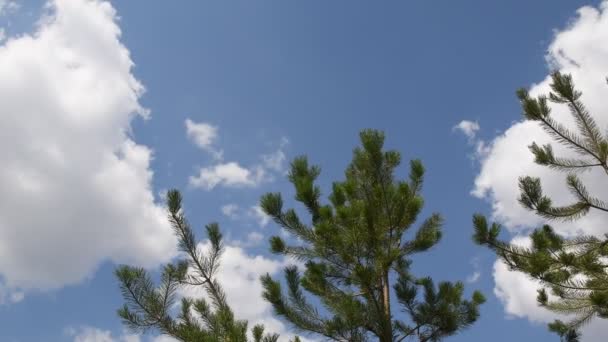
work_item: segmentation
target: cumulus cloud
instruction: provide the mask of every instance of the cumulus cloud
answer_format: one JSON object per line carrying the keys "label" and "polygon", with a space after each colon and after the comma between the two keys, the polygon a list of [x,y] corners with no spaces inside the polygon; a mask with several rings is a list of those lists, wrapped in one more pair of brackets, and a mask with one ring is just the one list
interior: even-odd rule
{"label": "cumulus cloud", "polygon": [[[529,143],[536,142],[540,145],[552,142],[556,155],[568,157],[572,152],[553,142],[537,123],[523,120],[515,123],[492,141],[488,147],[488,153],[482,158],[480,171],[476,178],[473,195],[490,200],[494,218],[502,222],[513,233],[525,233],[531,228],[543,223],[542,219],[521,207],[518,202],[518,176],[527,175],[541,178],[545,191],[558,205],[569,203],[573,200],[566,187],[564,174],[536,165],[528,148]],[[608,104],[605,100],[605,95],[608,90],[604,79],[608,72],[608,47],[605,43],[608,39],[608,1],[604,1],[596,8],[587,6],[578,10],[578,16],[565,29],[558,31],[548,49],[547,58],[550,67],[572,75],[576,85],[583,93],[582,100],[596,119],[600,128],[604,131],[608,128]],[[538,308],[535,301],[537,284],[520,274],[511,272],[498,260],[494,268],[497,295],[503,301],[507,314],[536,321],[550,321],[555,315]],[[556,222],[551,223],[557,232],[569,236],[582,232],[589,234],[600,235],[608,232],[605,222],[606,217],[595,211],[579,220],[565,223]],[[608,193],[608,185],[605,181],[605,175],[600,172],[588,172],[580,176],[594,194],[600,195]],[[566,106],[552,105],[552,116],[569,127],[575,127]],[[597,320],[584,331],[584,341],[601,341],[600,334],[593,333],[606,325],[605,321]],[[549,93],[549,76],[531,87],[530,94],[536,96]]]}
{"label": "cumulus cloud", "polygon": [[187,135],[189,139],[193,142],[200,148],[208,152],[216,159],[221,160],[223,157],[223,151],[215,147],[214,144],[217,139],[218,133],[218,127],[204,122],[197,123],[187,118],[185,122]]}
{"label": "cumulus cloud", "polygon": [[537,305],[536,298],[537,294],[536,290],[539,286],[537,282],[531,279],[524,274],[510,271],[507,266],[502,262],[495,262],[493,269],[493,275],[496,282],[494,293],[500,300],[504,304],[506,313],[511,317],[527,318],[534,322],[549,322],[555,319],[556,315]]}
{"label": "cumulus cloud", "polygon": [[155,203],[151,183],[153,175],[150,166],[153,151],[129,138],[130,123],[137,115],[147,117],[147,111],[137,102],[145,89],[132,74],[133,63],[128,50],[119,40],[121,32],[116,22],[117,14],[107,1],[57,0],[50,3],[48,14],[39,23],[35,33],[14,38],[0,46],[0,98],[2,105],[0,112],[0,187],[3,191],[0,203],[0,285],[9,291],[48,290],[79,282],[91,275],[99,264],[105,260],[150,266],[166,261],[175,254],[175,241],[162,206]]}

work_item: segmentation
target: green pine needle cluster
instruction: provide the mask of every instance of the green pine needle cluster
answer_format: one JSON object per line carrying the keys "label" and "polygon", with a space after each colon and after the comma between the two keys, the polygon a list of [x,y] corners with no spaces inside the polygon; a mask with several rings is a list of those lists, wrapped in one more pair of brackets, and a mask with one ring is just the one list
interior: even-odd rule
{"label": "green pine needle cluster", "polygon": [[[194,233],[184,215],[182,209],[182,199],[178,190],[172,190],[167,193],[167,205],[169,213],[169,219],[178,238],[180,251],[187,255],[187,260],[181,260],[165,266],[160,277],[160,282],[157,286],[148,272],[141,268],[128,266],[120,266],[115,271],[126,304],[117,312],[125,325],[135,331],[144,331],[153,329],[184,342],[248,342],[248,325],[247,321],[237,319],[227,302],[225,293],[215,277],[220,265],[220,258],[224,249],[221,233],[217,224],[206,225],[207,234],[211,247],[207,253],[200,252]],[[265,334],[263,325],[255,325],[251,331],[253,342],[277,342],[279,337],[277,334]],[[206,291],[207,298],[178,298],[178,289],[190,286],[200,287]],[[297,337],[293,342],[300,342]]]}
{"label": "green pine needle cluster", "polygon": [[400,165],[401,157],[397,151],[383,151],[384,133],[373,130],[363,130],[360,135],[362,146],[355,149],[352,161],[346,170],[344,181],[334,182],[328,204],[321,203],[321,189],[316,183],[321,168],[309,164],[307,157],[299,157],[292,162],[289,178],[295,189],[295,200],[301,203],[309,216],[305,223],[295,209],[285,209],[281,193],[268,193],[261,198],[261,206],[265,213],[300,242],[294,245],[287,244],[281,237],[275,236],[270,239],[271,250],[275,253],[294,258],[305,264],[304,272],[293,266],[285,269],[285,284],[273,279],[268,275],[262,277],[265,298],[273,305],[275,312],[300,330],[334,341],[374,341],[389,342],[413,339],[420,341],[438,341],[471,326],[479,317],[479,306],[486,300],[481,293],[475,292],[470,299],[464,299],[464,287],[462,283],[441,282],[436,286],[430,278],[415,278],[409,271],[412,255],[429,250],[440,241],[443,220],[439,214],[433,214],[422,222],[414,233],[410,232],[423,207],[422,189],[424,168],[420,160],[411,161],[409,179],[401,180],[395,179],[395,169]]}
{"label": "green pine needle cluster", "polygon": [[[585,235],[568,238],[560,237],[548,224],[536,230],[531,235],[532,245],[528,248],[516,246],[499,240],[500,226],[496,223],[489,224],[483,215],[475,215],[473,220],[475,229],[474,241],[495,251],[512,270],[520,271],[541,282],[545,286],[538,292],[538,301],[540,305],[558,313],[575,315],[569,322],[556,321],[550,325],[550,330],[559,334],[564,341],[578,341],[580,335],[575,331],[595,317],[608,318],[608,258],[608,238]],[[581,101],[582,93],[575,88],[571,76],[555,72],[552,76],[551,93],[547,96],[531,98],[526,90],[518,91],[525,118],[538,122],[547,133],[557,142],[577,153],[577,158],[564,158],[555,156],[551,145],[538,146],[535,142],[530,147],[536,163],[567,173],[566,185],[575,199],[573,203],[563,206],[554,206],[552,200],[543,193],[540,178],[522,177],[519,181],[520,193],[519,201],[524,207],[549,220],[573,221],[592,211],[608,213],[608,204],[590,193],[578,176],[581,172],[599,169],[608,176],[608,135],[602,134],[596,122]],[[567,128],[552,117],[548,101],[568,107],[576,124],[576,132]]]}

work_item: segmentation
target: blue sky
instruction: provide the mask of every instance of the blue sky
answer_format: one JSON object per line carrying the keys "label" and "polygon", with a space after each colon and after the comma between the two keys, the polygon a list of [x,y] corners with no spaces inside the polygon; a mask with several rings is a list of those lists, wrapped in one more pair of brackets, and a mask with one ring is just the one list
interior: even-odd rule
{"label": "blue sky", "polygon": [[[404,160],[421,158],[427,169],[425,188],[426,214],[437,211],[445,217],[444,240],[431,252],[414,259],[414,272],[441,280],[463,280],[479,274],[466,288],[482,290],[488,298],[477,324],[448,341],[556,341],[545,329],[546,316],[528,315],[521,306],[495,296],[494,255],[471,243],[471,215],[476,212],[497,215],[510,223],[514,234],[531,226],[499,210],[503,201],[495,178],[482,178],[498,150],[497,140],[506,144],[504,132],[516,126],[521,117],[514,90],[545,80],[549,70],[545,57],[555,45],[573,56],[594,44],[573,47],[556,39],[562,31],[575,31],[577,20],[606,21],[604,12],[579,18],[576,10],[583,6],[600,7],[600,1],[463,1],[459,2],[389,1],[382,4],[358,1],[248,1],[210,2],[112,1],[116,19],[106,3],[79,0],[58,0],[45,9],[43,1],[0,2],[0,24],[7,37],[0,48],[0,69],[13,74],[0,84],[0,98],[10,106],[0,112],[7,127],[29,128],[40,113],[30,102],[51,103],[57,114],[46,123],[44,144],[56,143],[80,183],[63,182],[45,174],[51,194],[66,199],[66,206],[102,203],[99,216],[78,218],[44,210],[44,205],[16,199],[28,216],[41,218],[11,229],[10,205],[0,200],[0,240],[12,245],[18,229],[37,241],[38,254],[0,247],[1,258],[32,260],[0,265],[0,298],[6,295],[0,307],[0,341],[75,341],[92,331],[113,336],[117,342],[124,331],[114,311],[123,303],[112,272],[116,263],[129,261],[154,268],[171,256],[172,247],[166,238],[162,248],[144,244],[132,248],[118,242],[132,224],[139,227],[152,222],[137,222],[128,215],[157,214],[163,190],[175,187],[183,190],[187,215],[199,230],[207,222],[218,221],[239,258],[260,256],[269,260],[268,269],[278,270],[282,264],[268,253],[266,240],[279,229],[254,213],[260,195],[271,190],[293,195],[283,173],[288,161],[301,153],[323,168],[320,180],[326,194],[332,181],[341,178],[362,128],[377,128],[386,132],[386,146],[401,151]],[[142,186],[124,179],[99,187],[90,186],[89,174],[106,165],[89,160],[110,150],[120,156],[129,155],[129,141],[149,149],[151,156],[137,149],[132,160],[121,167],[153,172]],[[61,76],[71,69],[58,62],[58,71],[44,73],[45,63],[35,60],[20,62],[18,56],[29,48],[16,46],[32,33],[52,30],[47,41],[52,47],[35,45],[43,34],[32,36],[31,49],[91,69],[92,79],[81,77],[54,80],[49,87],[24,86],[41,74]],[[214,166],[230,164],[244,174],[232,182],[220,177],[219,184],[194,186],[191,180],[203,170],[221,172]],[[107,198],[132,188],[148,200],[147,208],[116,206]],[[36,173],[46,164],[8,156],[3,162]],[[146,89],[136,103],[127,95],[117,95],[125,84],[134,87],[130,74]],[[160,222],[157,230],[134,229],[125,242],[150,234],[159,239],[166,235]],[[455,126],[465,119],[482,127],[467,138]],[[83,131],[67,143],[61,137],[74,123]],[[114,39],[113,25],[123,31],[118,42],[96,42],[95,37]],[[608,35],[606,25],[589,28],[597,40]],[[115,56],[113,49],[129,52],[135,67]],[[149,119],[130,115],[139,105],[149,111]],[[607,75],[606,64],[589,63],[589,69]],[[187,132],[186,119],[207,133]],[[93,108],[98,99],[106,112],[119,111],[115,117]],[[8,92],[13,83],[32,94]],[[58,268],[46,267],[44,257],[51,255]],[[491,193],[482,198],[471,195],[473,189]],[[35,139],[23,139],[23,148],[34,146]],[[0,184],[11,184],[9,176],[0,174]],[[97,78],[110,74],[108,83],[97,84]],[[75,241],[59,256],[65,240]],[[50,226],[42,226],[46,215],[53,215]],[[62,112],[85,108],[74,117]],[[118,63],[116,75],[108,71],[113,62]],[[208,143],[194,143],[203,133]],[[32,266],[32,272],[11,269]],[[81,19],[69,18],[83,9]],[[17,114],[22,107],[34,114]],[[89,245],[96,256],[86,257]],[[76,145],[92,146],[89,153]],[[66,125],[54,126],[66,116]],[[563,61],[555,65],[568,69]],[[221,149],[222,158],[213,155]]]}

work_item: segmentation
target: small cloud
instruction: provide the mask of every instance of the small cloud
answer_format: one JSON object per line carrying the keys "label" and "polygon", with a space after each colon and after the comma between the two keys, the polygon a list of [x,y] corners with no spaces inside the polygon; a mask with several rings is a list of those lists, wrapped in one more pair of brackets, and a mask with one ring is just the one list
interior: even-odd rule
{"label": "small cloud", "polygon": [[467,137],[469,145],[474,146],[474,151],[469,157],[474,161],[482,161],[488,154],[491,148],[484,140],[477,138],[477,133],[480,129],[479,123],[475,121],[463,120],[458,124],[453,127],[453,131],[459,131]]}
{"label": "small cloud", "polygon": [[229,238],[227,240],[229,245],[237,246],[241,248],[248,248],[252,247],[259,246],[264,239],[264,235],[259,232],[253,231],[248,233],[244,239],[238,239],[234,240]]}
{"label": "small cloud", "polygon": [[268,154],[262,156],[263,163],[266,168],[278,172],[282,172],[284,169],[284,164],[286,160],[286,156],[283,150],[285,146],[290,142],[286,137],[282,137],[279,147],[275,152]]}
{"label": "small cloud", "polygon": [[265,167],[271,170],[273,170],[277,172],[281,172],[283,170],[285,159],[286,161],[286,156],[284,152],[280,149],[276,151],[276,152],[262,156],[263,162]]}
{"label": "small cloud", "polygon": [[235,204],[231,203],[232,204],[227,204],[221,207],[221,210],[224,215],[232,219],[234,219],[238,218],[238,214],[239,206]]}
{"label": "small cloud", "polygon": [[258,224],[262,227],[265,227],[270,221],[270,216],[264,213],[262,209],[259,205],[255,205],[250,208],[249,212],[249,216],[250,216],[256,219]]}
{"label": "small cloud", "polygon": [[186,127],[186,132],[188,137],[195,145],[211,154],[215,160],[221,160],[223,157],[223,151],[214,147],[214,143],[218,136],[218,127],[207,123],[202,122],[198,123],[193,121],[190,119],[186,119],[185,123]]}
{"label": "small cloud", "polygon": [[168,200],[167,199],[168,190],[164,188],[162,189],[160,189],[157,193],[158,199],[164,203]]}
{"label": "small cloud", "polygon": [[475,283],[480,279],[481,275],[479,262],[479,258],[478,257],[474,257],[470,262],[474,269],[474,272],[465,279],[467,283]]}
{"label": "small cloud", "polygon": [[167,335],[160,335],[155,337],[149,342],[179,342],[179,341]]}
{"label": "small cloud", "polygon": [[235,162],[231,162],[227,163],[219,164],[210,167],[200,168],[198,176],[191,176],[188,183],[195,188],[202,188],[206,190],[211,190],[217,186],[222,185],[228,187],[254,187],[260,184],[264,178],[265,173],[264,169],[257,167],[250,170],[241,166]]}
{"label": "small cloud", "polygon": [[477,132],[480,128],[479,124],[475,120],[475,122],[467,120],[463,120],[455,126],[453,128],[454,131],[459,131],[463,133],[467,138],[471,140],[475,138]]}
{"label": "small cloud", "polygon": [[216,134],[216,127],[203,123],[195,123],[188,119],[186,124],[188,135],[198,146],[215,154],[217,160],[213,166],[203,167],[199,169],[199,174],[190,177],[189,182],[191,186],[207,190],[211,190],[217,186],[236,187],[255,187],[261,184],[274,181],[276,174],[284,172],[284,165],[286,158],[283,148],[288,142],[287,138],[282,138],[278,149],[274,152],[260,156],[262,161],[251,166],[247,167],[242,166],[237,162],[221,162],[223,152],[212,147]]}
{"label": "small cloud", "polygon": [[10,289],[1,284],[0,285],[0,305],[7,304],[14,304],[20,302],[24,299],[25,295],[22,291],[15,289]]}
{"label": "small cloud", "polygon": [[259,245],[262,241],[264,237],[264,235],[260,233],[256,232],[250,232],[247,236],[247,245],[250,246],[254,246]]}
{"label": "small cloud", "polygon": [[254,205],[246,209],[241,209],[238,205],[233,203],[229,203],[221,207],[222,213],[227,217],[233,220],[254,221],[260,227],[264,227],[268,225],[271,219],[270,216],[266,215],[262,209],[259,205]]}
{"label": "small cloud", "polygon": [[18,1],[10,0],[0,0],[0,16],[10,14],[16,12],[20,7],[20,5],[16,2]]}
{"label": "small cloud", "polygon": [[115,336],[108,330],[103,330],[98,328],[87,326],[82,326],[78,328],[70,327],[63,330],[66,336],[72,337],[74,342],[140,342],[141,340],[139,336],[133,334],[125,333],[119,336]]}
{"label": "small cloud", "polygon": [[473,283],[477,282],[480,278],[481,274],[479,271],[475,271],[475,272],[466,278],[466,282],[469,283]]}

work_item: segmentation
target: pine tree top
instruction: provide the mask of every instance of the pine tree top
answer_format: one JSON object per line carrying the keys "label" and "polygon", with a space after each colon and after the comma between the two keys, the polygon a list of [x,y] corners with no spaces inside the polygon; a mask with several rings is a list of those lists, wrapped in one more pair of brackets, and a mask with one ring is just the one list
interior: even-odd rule
{"label": "pine tree top", "polygon": [[[398,151],[383,151],[385,137],[381,131],[365,130],[360,133],[361,145],[354,150],[352,161],[346,169],[344,180],[334,182],[326,203],[322,202],[321,190],[316,181],[320,174],[320,167],[310,164],[305,156],[296,158],[292,163],[288,177],[295,190],[295,200],[304,206],[309,217],[305,222],[294,209],[285,209],[281,193],[268,193],[261,198],[261,207],[276,223],[292,235],[299,243],[291,245],[278,235],[270,239],[271,250],[275,253],[296,258],[306,265],[303,274],[295,267],[288,267],[285,271],[287,294],[283,294],[281,284],[268,275],[262,278],[265,298],[272,303],[276,313],[286,319],[300,330],[315,333],[336,341],[368,341],[373,336],[383,342],[417,338],[421,341],[436,341],[470,326],[479,317],[478,306],[486,300],[476,291],[471,300],[463,300],[464,284],[443,282],[436,287],[430,278],[416,278],[409,272],[410,256],[428,250],[440,242],[442,219],[436,212],[421,222],[415,233],[409,234],[423,207],[422,189],[424,168],[419,160],[411,160],[409,178],[402,180],[395,178],[395,171],[402,160]],[[391,308],[392,292],[407,315],[399,315]],[[315,297],[323,304],[319,307],[309,301],[311,295]]]}

